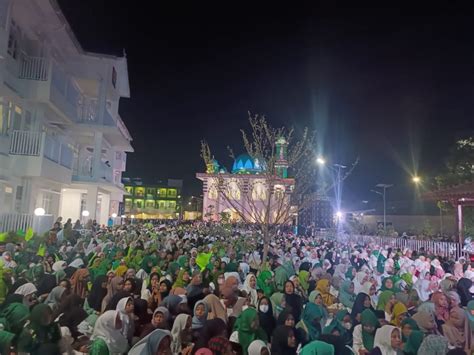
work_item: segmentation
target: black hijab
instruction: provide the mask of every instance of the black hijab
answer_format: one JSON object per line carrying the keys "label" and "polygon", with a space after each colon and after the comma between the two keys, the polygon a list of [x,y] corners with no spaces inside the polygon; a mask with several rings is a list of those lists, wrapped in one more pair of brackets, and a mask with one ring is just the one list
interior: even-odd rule
{"label": "black hijab", "polygon": [[[284,294],[286,305],[286,307],[289,307],[295,319],[295,323],[298,323],[300,319],[302,310],[302,300],[300,296],[294,293],[295,287],[293,283],[293,282],[289,280],[285,282],[285,289]],[[293,287],[293,293],[290,294],[286,293],[286,285],[290,282]]]}
{"label": "black hijab", "polygon": [[[276,324],[275,317],[274,319],[272,305],[270,299],[265,296],[258,301],[258,305],[257,308],[259,317],[260,327],[266,332],[268,340],[269,339],[270,339],[273,332],[275,328]],[[268,309],[265,313],[260,310],[261,301],[263,300],[266,299],[268,303]]]}
{"label": "black hijab", "polygon": [[293,349],[288,346],[288,338],[290,333],[294,333],[294,331],[291,327],[285,326],[278,326],[274,331],[272,340],[271,345],[271,351],[272,355],[292,355],[296,354],[296,345]]}
{"label": "black hijab", "polygon": [[207,347],[210,339],[223,333],[223,330],[227,330],[227,325],[221,318],[216,318],[211,320],[207,320],[204,325],[199,332],[199,336],[196,342],[195,348],[198,349]]}
{"label": "black hijab", "polygon": [[471,289],[473,282],[469,279],[466,278],[462,278],[458,281],[457,286],[457,291],[459,294],[461,301],[461,306],[463,307],[467,307],[467,303],[471,300],[472,300],[472,295],[470,292],[470,287]]}
{"label": "black hijab", "polygon": [[[366,308],[364,305],[364,301],[368,298],[370,299],[370,298],[366,293],[360,292],[357,296],[354,302],[353,309],[352,307],[351,316],[352,322],[353,327],[361,323],[356,320],[357,315],[362,313]],[[367,309],[369,309],[373,310],[372,306],[371,306]]]}
{"label": "black hijab", "polygon": [[95,279],[92,286],[91,291],[87,298],[88,304],[91,308],[98,312],[101,312],[101,307],[103,298],[105,297],[107,293],[107,289],[106,288],[102,288],[102,284],[107,282],[107,276],[103,275],[100,275]]}

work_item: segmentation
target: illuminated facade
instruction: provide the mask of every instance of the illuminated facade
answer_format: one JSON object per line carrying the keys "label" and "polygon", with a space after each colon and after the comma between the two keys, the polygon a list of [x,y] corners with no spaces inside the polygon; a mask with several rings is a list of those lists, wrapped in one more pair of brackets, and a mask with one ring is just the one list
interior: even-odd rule
{"label": "illuminated facade", "polygon": [[171,180],[166,184],[150,184],[144,183],[139,179],[132,179],[124,178],[123,180],[127,194],[124,198],[123,204],[124,206],[124,213],[129,219],[132,215],[138,219],[176,219],[180,218],[182,210],[182,196],[181,198],[182,182],[179,180]]}
{"label": "illuminated facade", "polygon": [[[277,143],[277,159],[271,187],[269,185],[269,180],[266,168],[258,159],[254,159],[247,154],[241,154],[235,158],[231,172],[214,160],[207,166],[206,173],[197,173],[196,177],[203,182],[203,220],[218,220],[222,217],[222,213],[226,213],[232,221],[242,220],[242,215],[246,221],[255,222],[261,221],[268,208],[270,202],[270,223],[282,223],[289,212],[290,196],[293,191],[295,182],[293,178],[288,178],[288,164],[286,156],[287,142],[281,138]],[[281,213],[286,210],[288,213]]]}

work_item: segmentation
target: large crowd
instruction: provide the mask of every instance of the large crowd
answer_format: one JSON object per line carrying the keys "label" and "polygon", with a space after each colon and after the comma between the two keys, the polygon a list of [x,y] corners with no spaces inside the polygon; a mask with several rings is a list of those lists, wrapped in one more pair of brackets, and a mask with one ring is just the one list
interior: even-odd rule
{"label": "large crowd", "polygon": [[289,231],[275,230],[269,244],[267,261],[263,262],[263,237],[256,226],[174,222],[165,224],[140,223],[109,227],[90,224],[87,231],[67,220],[63,226],[59,220],[39,247],[34,238],[18,242],[0,242],[0,354],[81,354],[104,355],[120,354],[277,355],[309,354],[320,355],[341,354],[416,355],[474,354],[474,271],[469,260],[443,258],[424,250],[399,250],[373,243],[362,245],[330,239],[294,235]]}

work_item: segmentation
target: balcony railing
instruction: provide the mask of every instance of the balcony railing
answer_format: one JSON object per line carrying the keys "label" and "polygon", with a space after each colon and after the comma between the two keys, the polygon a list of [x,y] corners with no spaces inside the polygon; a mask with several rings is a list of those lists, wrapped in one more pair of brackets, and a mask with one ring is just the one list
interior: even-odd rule
{"label": "balcony railing", "polygon": [[38,156],[40,155],[42,142],[43,132],[39,132],[21,131],[15,130],[17,131],[13,131],[10,144],[10,154],[15,155]]}
{"label": "balcony railing", "polygon": [[22,53],[20,60],[19,71],[19,78],[23,79],[43,81],[48,81],[48,70],[49,64],[46,58],[42,57],[32,57]]}
{"label": "balcony railing", "polygon": [[28,228],[33,226],[33,220],[34,216],[29,214],[8,213],[10,214],[6,214],[0,215],[0,232],[8,232],[12,231],[17,232],[15,231],[21,230],[26,231]]}
{"label": "balcony railing", "polygon": [[71,169],[73,160],[73,153],[71,149],[68,145],[62,142],[56,137],[48,135],[44,132],[19,131],[17,130],[12,133],[10,144],[10,149],[9,153],[12,155],[35,156],[42,156],[66,168]]}

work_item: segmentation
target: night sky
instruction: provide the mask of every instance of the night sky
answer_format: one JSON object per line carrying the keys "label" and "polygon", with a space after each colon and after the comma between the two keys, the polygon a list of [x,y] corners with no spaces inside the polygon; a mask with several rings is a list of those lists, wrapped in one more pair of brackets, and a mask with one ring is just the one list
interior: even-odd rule
{"label": "night sky", "polygon": [[216,4],[173,2],[152,6],[152,2],[84,0],[62,0],[60,5],[85,50],[120,55],[125,47],[129,69],[131,98],[121,100],[120,113],[132,135],[135,153],[128,155],[127,175],[149,179],[184,178],[186,194],[199,193],[201,184],[194,177],[195,172],[205,170],[199,154],[199,141],[204,138],[210,142],[215,157],[229,168],[232,164],[225,146],[231,145],[237,153],[242,150],[239,129],[247,126],[247,111],[265,114],[273,125],[292,126],[299,130],[306,126],[317,130],[319,139],[317,150],[334,162],[349,164],[359,155],[360,163],[345,183],[345,199],[353,203],[380,198],[369,191],[379,182],[395,184],[390,193],[392,200],[412,199],[414,191],[409,175],[416,168],[427,181],[443,166],[443,159],[456,137],[473,133],[474,125],[474,26],[473,9],[458,7],[452,1],[447,8],[416,8],[330,7],[313,2],[311,7],[289,7],[289,2],[277,7],[273,2],[232,7],[226,2]]}

